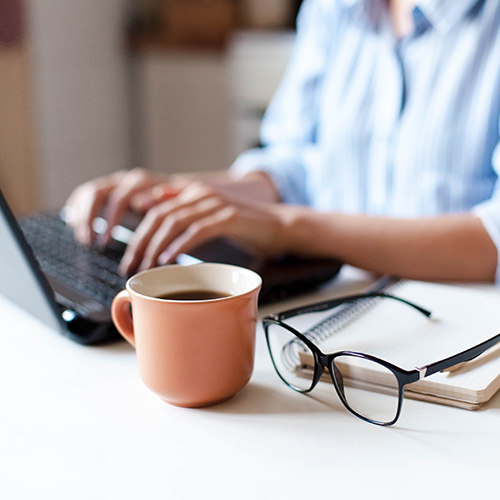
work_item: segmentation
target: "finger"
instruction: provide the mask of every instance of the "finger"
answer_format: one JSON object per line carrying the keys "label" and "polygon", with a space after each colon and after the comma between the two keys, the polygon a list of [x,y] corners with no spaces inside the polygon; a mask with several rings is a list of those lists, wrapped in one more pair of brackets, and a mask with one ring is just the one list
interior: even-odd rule
{"label": "finger", "polygon": [[167,216],[156,233],[152,237],[145,250],[139,270],[149,269],[158,265],[158,257],[172,242],[188,229],[191,225],[204,219],[221,210],[226,205],[219,197],[209,198],[198,203],[176,210]]}
{"label": "finger", "polygon": [[120,263],[119,270],[120,274],[125,275],[129,275],[136,270],[151,239],[162,223],[164,218],[169,212],[169,207],[165,206],[170,202],[166,202],[153,208],[148,212],[135,231]]}
{"label": "finger", "polygon": [[237,217],[237,208],[233,206],[227,206],[222,209],[215,212],[192,224],[161,253],[159,255],[156,262],[161,265],[175,262],[176,258],[183,253],[187,253],[194,248],[203,243],[219,236],[234,236],[234,222]]}
{"label": "finger", "polygon": [[66,202],[66,206],[71,217],[68,223],[74,229],[75,239],[83,244],[89,244],[93,241],[95,234],[92,228],[93,221],[97,215],[105,201],[109,193],[126,172],[118,171],[113,174],[90,181],[81,185],[74,190]]}
{"label": "finger", "polygon": [[89,245],[94,241],[95,235],[92,225],[92,221],[95,216],[104,197],[99,191],[94,193],[89,193],[86,199],[81,198],[79,199],[75,210],[76,214],[73,226],[75,237],[76,240],[82,244]]}
{"label": "finger", "polygon": [[[125,275],[129,275],[136,270],[141,263],[149,243],[165,218],[176,212],[176,217],[170,217],[170,223],[166,223],[158,238],[165,238],[165,240],[173,240],[179,234],[186,229],[189,224],[198,218],[214,211],[224,203],[222,199],[218,194],[198,183],[193,183],[180,195],[157,205],[150,210],[136,230],[131,242],[128,247],[120,265],[120,272]],[[156,259],[151,258],[144,264],[151,268],[156,265]],[[169,226],[175,221],[174,230]],[[151,247],[152,254],[156,244]],[[164,246],[169,245],[167,241]]]}
{"label": "finger", "polygon": [[112,188],[109,186],[104,186],[97,188],[89,187],[84,189],[74,205],[74,221],[72,224],[76,240],[85,245],[89,245],[95,240],[95,233],[92,226],[93,221],[98,214],[108,195]]}
{"label": "finger", "polygon": [[145,212],[157,204],[177,196],[182,190],[178,188],[175,188],[168,183],[162,183],[151,188],[133,195],[130,200],[130,204],[133,209],[140,212]]}
{"label": "finger", "polygon": [[146,188],[149,188],[154,182],[152,175],[148,172],[142,169],[136,169],[128,173],[110,194],[104,213],[104,218],[107,223],[107,227],[106,231],[102,237],[102,244],[108,244],[111,238],[111,231],[119,222],[129,207],[131,198],[137,193]]}
{"label": "finger", "polygon": [[[120,265],[120,272],[125,275],[129,275],[136,270],[141,263],[149,243],[165,218],[176,212],[177,216],[169,219],[176,222],[174,234],[167,222],[157,238],[164,239],[161,251],[179,234],[186,229],[188,225],[198,218],[202,217],[218,209],[225,203],[219,194],[202,183],[193,182],[176,197],[159,204],[152,208],[138,227],[129,245]],[[157,265],[156,258],[152,257],[143,265],[150,267]],[[151,248],[150,255],[159,253],[155,248],[161,244],[155,243]],[[192,217],[186,215],[192,213]],[[183,225],[181,220],[186,221]]]}
{"label": "finger", "polygon": [[194,203],[208,198],[215,197],[220,197],[220,194],[216,191],[210,186],[200,181],[191,181],[179,194],[179,203]]}
{"label": "finger", "polygon": [[178,198],[179,207],[183,204],[193,204],[199,201],[218,195],[212,188],[200,181],[192,181],[188,183],[170,182],[157,184],[149,189],[143,190],[132,197],[129,204],[140,211],[146,211],[158,204],[173,198]]}

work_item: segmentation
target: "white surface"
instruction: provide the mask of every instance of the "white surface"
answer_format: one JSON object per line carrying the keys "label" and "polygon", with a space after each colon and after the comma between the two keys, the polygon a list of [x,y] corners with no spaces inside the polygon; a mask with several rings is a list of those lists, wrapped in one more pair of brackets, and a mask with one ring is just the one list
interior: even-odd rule
{"label": "white surface", "polygon": [[[229,402],[209,409],[182,409],[165,404],[144,387],[137,373],[134,350],[125,342],[103,347],[85,347],[72,343],[0,299],[2,347],[0,351],[0,499],[188,499],[207,498],[234,499],[382,498],[466,498],[471,494],[498,498],[498,471],[500,464],[500,398],[499,394],[481,411],[471,412],[406,399],[400,421],[394,428],[381,428],[365,423],[346,412],[331,387],[322,383],[310,397],[294,393],[279,380],[272,367],[259,328],[255,373],[249,385]],[[344,283],[328,294],[344,293],[351,285]],[[277,309],[266,307],[262,315]]]}

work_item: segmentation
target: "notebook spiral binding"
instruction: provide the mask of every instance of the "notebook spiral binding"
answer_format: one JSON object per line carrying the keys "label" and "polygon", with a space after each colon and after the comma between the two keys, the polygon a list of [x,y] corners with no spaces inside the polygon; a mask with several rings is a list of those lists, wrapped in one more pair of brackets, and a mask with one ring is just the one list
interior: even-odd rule
{"label": "notebook spiral binding", "polygon": [[[346,327],[371,310],[383,298],[379,297],[373,297],[344,304],[332,314],[327,317],[307,330],[304,334],[309,339],[314,342],[320,342],[326,340]],[[391,288],[404,282],[405,281],[393,276],[382,276],[366,293],[384,292]]]}
{"label": "notebook spiral binding", "polygon": [[[357,300],[335,308],[335,312],[314,325],[303,333],[308,339],[315,343],[319,343],[331,337],[354,322],[375,307],[382,297],[372,297],[370,298]],[[283,346],[281,354],[281,358],[284,365],[292,372],[296,371],[300,364],[300,353],[304,348],[303,343],[297,338],[290,341]],[[385,292],[406,281],[393,276],[383,276],[372,285],[365,293]]]}

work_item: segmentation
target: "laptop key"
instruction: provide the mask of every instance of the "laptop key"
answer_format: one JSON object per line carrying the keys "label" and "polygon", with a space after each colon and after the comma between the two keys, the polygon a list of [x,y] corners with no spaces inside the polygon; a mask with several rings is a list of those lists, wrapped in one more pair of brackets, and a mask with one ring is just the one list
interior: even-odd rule
{"label": "laptop key", "polygon": [[118,291],[124,288],[126,280],[118,274],[118,269],[121,253],[114,250],[107,250],[104,254],[94,249],[81,246],[73,238],[72,230],[61,220],[56,217],[46,216],[37,216],[22,220],[22,228],[28,241],[32,247],[42,269],[46,274],[85,295],[109,306],[112,300]]}

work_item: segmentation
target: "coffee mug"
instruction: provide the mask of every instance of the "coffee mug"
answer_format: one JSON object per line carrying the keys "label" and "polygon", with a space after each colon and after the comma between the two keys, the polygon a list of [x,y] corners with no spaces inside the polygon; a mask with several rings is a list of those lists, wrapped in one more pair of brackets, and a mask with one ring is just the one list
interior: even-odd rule
{"label": "coffee mug", "polygon": [[201,407],[216,404],[232,397],[248,383],[253,372],[257,315],[257,301],[262,282],[259,275],[247,269],[231,265],[212,263],[200,263],[186,266],[170,265],[149,270],[134,275],[127,281],[126,286],[114,299],[111,310],[114,324],[123,337],[136,348],[137,360],[140,376],[147,387],[165,401],[176,406],[189,407]]}

